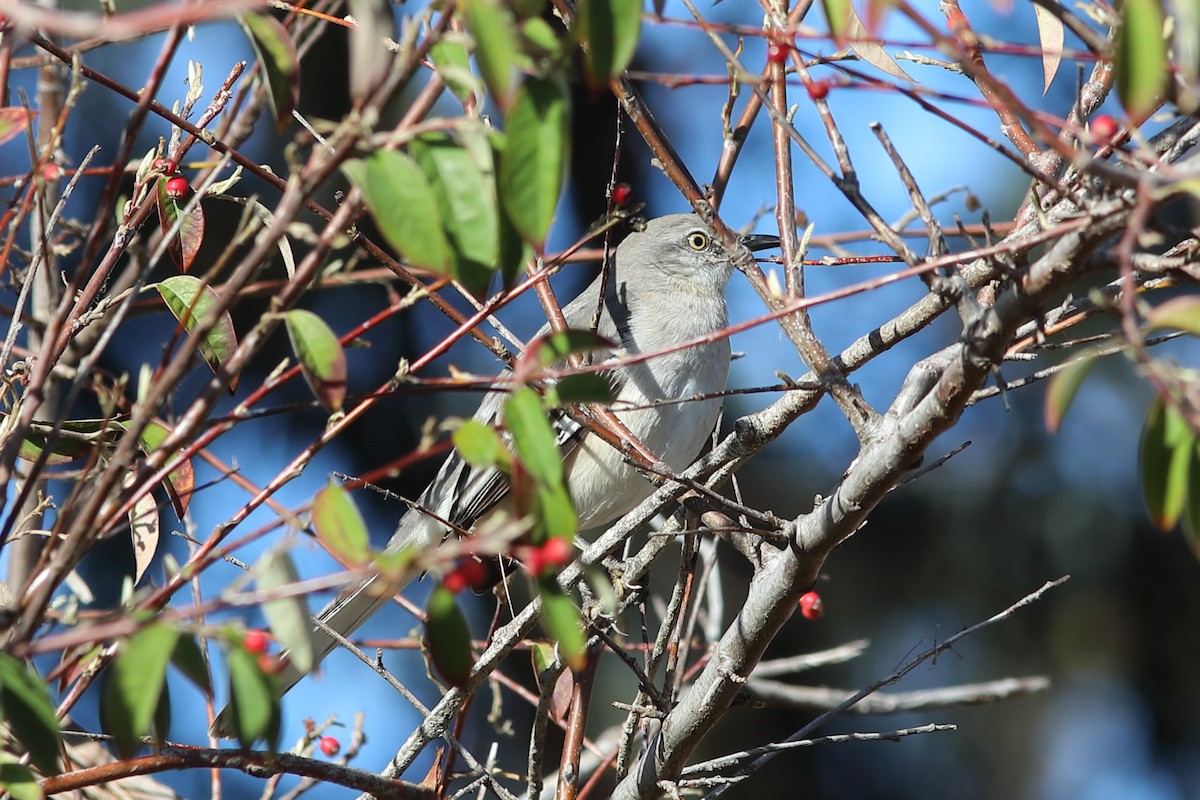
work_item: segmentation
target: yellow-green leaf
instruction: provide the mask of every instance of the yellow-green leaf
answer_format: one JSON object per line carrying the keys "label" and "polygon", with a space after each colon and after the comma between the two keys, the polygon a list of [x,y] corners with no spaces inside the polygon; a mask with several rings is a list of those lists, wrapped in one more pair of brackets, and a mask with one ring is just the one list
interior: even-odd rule
{"label": "yellow-green leaf", "polygon": [[[216,291],[193,276],[180,275],[169,278],[154,286],[172,313],[188,332],[192,331],[198,322],[206,317],[212,309],[220,304],[220,298]],[[199,350],[215,374],[222,364],[238,346],[231,315],[226,311],[221,313],[215,325],[200,344]],[[231,376],[229,386],[231,393],[236,389],[238,376]]]}
{"label": "yellow-green leaf", "polygon": [[299,100],[300,90],[300,63],[296,48],[289,32],[278,20],[266,13],[246,13],[238,17],[254,51],[267,87],[267,97],[279,130],[285,129]]}
{"label": "yellow-green leaf", "polygon": [[0,652],[0,722],[6,723],[16,740],[29,755],[32,762],[45,775],[58,774],[61,734],[56,714],[45,685],[22,661],[6,653]]}
{"label": "yellow-green leaf", "polygon": [[365,563],[370,556],[369,537],[365,523],[352,497],[341,485],[331,480],[326,487],[319,491],[312,505],[312,522],[318,537],[327,549],[345,563],[353,565]]}
{"label": "yellow-green leaf", "polygon": [[437,197],[420,167],[407,155],[393,151],[378,151],[364,159],[346,161],[341,169],[363,195],[366,205],[385,239],[413,265],[441,274],[450,275],[452,254],[447,240]]}
{"label": "yellow-green leaf", "polygon": [[303,375],[317,398],[328,411],[337,411],[341,409],[345,397],[347,384],[347,364],[344,351],[338,338],[319,316],[307,310],[292,310],[285,313],[285,324],[293,349],[297,356]]}
{"label": "yellow-green leaf", "polygon": [[1159,0],[1124,0],[1119,9],[1121,24],[1118,36],[1115,64],[1117,93],[1128,115],[1137,123],[1147,118],[1160,103],[1169,77],[1169,64],[1163,26],[1163,15]]}
{"label": "yellow-green leaf", "polygon": [[141,746],[141,737],[152,732],[165,684],[166,669],[176,648],[179,632],[170,626],[160,623],[153,623],[143,628],[122,644],[112,665],[106,673],[101,700],[101,715],[105,731],[111,735],[119,754],[126,758],[132,756]]}

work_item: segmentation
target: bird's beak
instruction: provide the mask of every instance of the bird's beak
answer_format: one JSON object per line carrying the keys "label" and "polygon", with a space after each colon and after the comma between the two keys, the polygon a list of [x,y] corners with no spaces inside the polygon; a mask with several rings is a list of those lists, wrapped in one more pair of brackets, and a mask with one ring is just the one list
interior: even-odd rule
{"label": "bird's beak", "polygon": [[749,250],[754,251],[764,250],[779,247],[780,243],[780,239],[776,236],[760,234],[747,234],[740,237],[741,243],[746,246]]}

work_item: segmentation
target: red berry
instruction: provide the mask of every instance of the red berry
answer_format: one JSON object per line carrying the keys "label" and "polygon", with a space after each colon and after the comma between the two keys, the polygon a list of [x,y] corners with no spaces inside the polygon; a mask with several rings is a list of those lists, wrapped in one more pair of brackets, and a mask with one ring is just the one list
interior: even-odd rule
{"label": "red berry", "polygon": [[821,617],[823,613],[823,603],[818,593],[814,591],[810,591],[802,595],[799,601],[801,613],[807,619],[814,620]]}
{"label": "red berry", "polygon": [[1119,125],[1116,119],[1110,115],[1106,114],[1102,114],[1093,118],[1091,122],[1091,131],[1097,138],[1106,141],[1110,140],[1117,135],[1119,129]]}
{"label": "red berry", "polygon": [[541,550],[542,557],[546,566],[558,569],[570,563],[575,553],[574,547],[566,537],[554,537],[549,539],[542,545]]}
{"label": "red berry", "polygon": [[286,666],[286,660],[277,656],[263,653],[258,656],[257,664],[261,672],[268,675],[277,675],[281,673]]}
{"label": "red berry", "polygon": [[442,580],[442,584],[446,589],[455,594],[459,593],[467,587],[468,583],[464,575],[456,568],[444,576]]}
{"label": "red berry", "polygon": [[252,629],[245,634],[243,641],[243,645],[248,652],[255,655],[261,655],[267,652],[269,642],[269,638],[263,630],[257,629]]}
{"label": "red berry", "polygon": [[632,189],[630,185],[622,182],[614,185],[612,191],[612,200],[615,205],[620,206],[626,205],[629,201],[632,194]]}
{"label": "red berry", "polygon": [[485,564],[474,558],[464,558],[457,566],[455,571],[460,574],[471,589],[478,591],[485,588],[489,577],[489,569]]}
{"label": "red berry", "polygon": [[819,100],[825,98],[829,91],[830,86],[828,81],[824,80],[819,80],[808,83],[806,87],[810,98],[814,100]]}
{"label": "red berry", "polygon": [[527,571],[534,576],[540,575],[546,567],[545,558],[541,547],[527,547],[521,555],[521,559]]}
{"label": "red berry", "polygon": [[165,194],[172,199],[180,199],[186,196],[190,192],[190,187],[186,179],[181,176],[176,176],[167,180],[165,186]]}
{"label": "red berry", "polygon": [[152,170],[163,175],[174,175],[178,170],[178,164],[172,159],[164,157],[159,157],[154,160],[152,164]]}
{"label": "red berry", "polygon": [[336,738],[329,736],[324,736],[319,741],[319,747],[323,754],[328,757],[332,757],[336,755],[340,752],[340,743]]}
{"label": "red berry", "polygon": [[767,57],[768,62],[774,64],[784,64],[788,61],[789,55],[789,48],[782,44],[776,43],[772,43],[768,46]]}

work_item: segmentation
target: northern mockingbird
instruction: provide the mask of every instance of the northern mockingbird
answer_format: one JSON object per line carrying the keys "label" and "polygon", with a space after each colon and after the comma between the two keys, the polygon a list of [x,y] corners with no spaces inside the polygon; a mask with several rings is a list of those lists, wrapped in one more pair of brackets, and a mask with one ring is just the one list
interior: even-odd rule
{"label": "northern mockingbird", "polygon": [[[726,386],[731,354],[728,338],[721,337],[681,349],[671,349],[720,331],[728,325],[724,292],[734,265],[710,228],[696,214],[677,214],[649,220],[619,244],[604,292],[597,334],[618,344],[610,377],[615,396],[610,409],[639,441],[673,471],[682,471],[695,459],[715,425],[722,403],[718,395]],[[623,454],[564,415],[555,421],[562,446],[567,486],[583,530],[607,523],[626,514],[652,493],[654,485],[626,461]],[[386,548],[393,553],[405,548],[425,549],[438,546],[449,533],[442,519],[467,530],[504,501],[509,487],[500,471],[474,469],[452,452],[414,508],[404,515]],[[344,590],[318,613],[318,620],[347,637],[402,589],[404,584],[373,585],[383,580],[375,574]],[[569,328],[588,329],[599,304],[601,281],[600,277],[562,310]],[[497,424],[505,393],[498,391],[486,395],[474,417],[487,424]],[[313,631],[316,662],[333,650],[337,643],[319,625]],[[776,236],[742,236],[742,243],[753,251],[779,245]],[[304,675],[289,666],[280,677],[285,691]],[[620,365],[622,355],[661,353],[646,360]],[[550,333],[548,324],[537,335]],[[222,730],[221,717],[213,727]]]}

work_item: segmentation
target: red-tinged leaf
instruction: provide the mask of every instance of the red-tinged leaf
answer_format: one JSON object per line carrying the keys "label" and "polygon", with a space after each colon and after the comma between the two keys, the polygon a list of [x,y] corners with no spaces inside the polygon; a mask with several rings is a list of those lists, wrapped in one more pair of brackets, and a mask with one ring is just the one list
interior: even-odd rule
{"label": "red-tinged leaf", "polygon": [[266,13],[248,13],[238,18],[253,48],[268,90],[267,96],[278,127],[281,132],[286,128],[299,101],[300,89],[300,64],[295,45],[288,31],[278,20]]}
{"label": "red-tinged leaf", "polygon": [[29,756],[34,765],[45,775],[54,775],[59,773],[59,751],[61,747],[61,733],[54,706],[42,681],[22,660],[0,651],[0,722],[6,723],[15,739]]}
{"label": "red-tinged leaf", "polygon": [[1119,7],[1121,25],[1117,39],[1117,52],[1114,60],[1117,94],[1129,117],[1137,124],[1146,119],[1160,104],[1169,78],[1170,69],[1163,23],[1163,12],[1159,0],[1125,0]]}
{"label": "red-tinged leaf", "polygon": [[554,676],[554,684],[551,688],[550,703],[550,714],[553,720],[562,722],[569,711],[574,688],[574,675],[571,670],[563,669],[558,657],[558,649],[556,645],[536,641],[531,648],[535,677],[542,692],[546,691],[543,682],[547,675]]}
{"label": "red-tinged leaf", "polygon": [[583,56],[589,84],[594,88],[605,86],[610,79],[624,71],[632,59],[639,39],[641,23],[642,0],[580,0],[577,13],[577,32],[579,37],[587,46]]}
{"label": "red-tinged leaf", "polygon": [[1033,4],[1042,52],[1042,60],[1044,79],[1043,95],[1047,93],[1060,66],[1064,41],[1064,26],[1061,20],[1041,5]]}
{"label": "red-tinged leaf", "polygon": [[1170,530],[1176,525],[1192,490],[1191,484],[1197,479],[1191,473],[1197,437],[1177,411],[1164,404],[1161,399],[1156,399],[1149,411],[1144,425],[1139,456],[1139,462],[1143,493],[1152,520],[1162,531]]}
{"label": "red-tinged leaf", "polygon": [[445,275],[451,273],[452,253],[446,234],[437,198],[425,174],[412,158],[396,151],[376,151],[367,158],[346,161],[341,168],[352,184],[359,189],[370,212],[385,239],[403,255],[406,260],[415,266]]}
{"label": "red-tinged leaf", "polygon": [[528,241],[536,246],[544,242],[554,216],[562,188],[570,151],[569,130],[569,111],[565,85],[557,78],[527,79],[514,98],[507,120],[507,137],[499,174],[501,199],[515,228]]}
{"label": "red-tinged leaf", "polygon": [[135,571],[134,584],[137,585],[154,558],[160,538],[160,522],[157,504],[152,494],[147,491],[135,504],[128,514],[132,543],[135,559]]}
{"label": "red-tinged leaf", "polygon": [[1097,353],[1087,353],[1067,364],[1062,370],[1053,375],[1050,379],[1046,394],[1044,406],[1044,419],[1047,430],[1052,433],[1057,433],[1066,414],[1084,379],[1098,360]]}
{"label": "red-tinged leaf", "polygon": [[[112,441],[120,423],[113,420],[97,419],[63,421],[58,431],[56,440],[47,456],[46,464],[55,465],[67,463],[90,453],[98,446]],[[53,426],[47,423],[34,422],[18,450],[19,458],[35,462],[47,448],[47,444],[52,437]]]}
{"label": "red-tinged leaf", "polygon": [[27,129],[37,115],[37,111],[28,111],[20,107],[0,107],[0,144],[4,144],[17,136]]}
{"label": "red-tinged leaf", "polygon": [[518,374],[522,374],[522,366],[527,362],[532,362],[542,367],[547,367],[562,363],[571,355],[580,355],[613,349],[616,345],[610,340],[591,331],[570,329],[551,333],[537,338],[530,343],[520,360],[517,370]]}
{"label": "red-tinged leaf", "polygon": [[141,747],[141,737],[151,733],[165,685],[166,669],[179,637],[178,630],[161,623],[153,623],[140,630],[122,644],[112,665],[106,672],[101,699],[101,719],[104,730],[111,735],[118,752],[122,757],[129,758]]}
{"label": "red-tinged leaf", "polygon": [[366,563],[370,556],[369,547],[369,537],[365,523],[350,494],[339,484],[331,480],[327,486],[319,491],[313,502],[312,511],[312,524],[321,543],[344,564],[355,566]]}
{"label": "red-tinged leaf", "polygon": [[293,349],[298,359],[303,375],[317,398],[326,409],[332,412],[340,410],[345,397],[347,384],[347,364],[345,354],[340,341],[319,316],[307,310],[292,310],[285,313],[285,324]]}
{"label": "red-tinged leaf", "polygon": [[1191,295],[1175,298],[1159,305],[1150,311],[1146,317],[1146,323],[1150,329],[1175,329],[1186,332],[1194,336],[1200,336],[1200,296]]}
{"label": "red-tinged leaf", "polygon": [[[214,307],[218,307],[221,301],[216,291],[192,276],[181,275],[168,278],[155,286],[172,313],[188,332],[192,331],[198,322],[204,319]],[[238,346],[231,315],[225,310],[220,316],[217,323],[200,344],[200,352],[215,374]],[[230,377],[229,392],[235,392],[238,379],[236,375]]]}
{"label": "red-tinged leaf", "polygon": [[187,272],[193,264],[203,242],[205,230],[205,219],[202,207],[199,203],[192,203],[188,209],[189,200],[182,198],[178,200],[168,196],[166,188],[167,178],[159,178],[157,182],[157,204],[160,226],[164,236],[168,237],[168,251],[181,272]]}
{"label": "red-tinged leaf", "polygon": [[430,594],[426,608],[425,641],[429,658],[438,675],[450,686],[463,687],[469,679],[475,661],[467,621],[457,603],[455,594],[439,584]]}
{"label": "red-tinged leaf", "polygon": [[553,576],[547,575],[538,579],[538,586],[542,602],[541,623],[543,629],[558,645],[560,658],[573,670],[582,669],[586,662],[586,636],[577,606],[571,598],[564,593]]}
{"label": "red-tinged leaf", "polygon": [[[163,485],[178,517],[182,519],[185,515],[195,488],[195,474],[191,458],[182,461],[168,476]],[[141,449],[148,454],[159,447],[171,432],[165,424],[154,419],[144,429],[140,438]]]}

